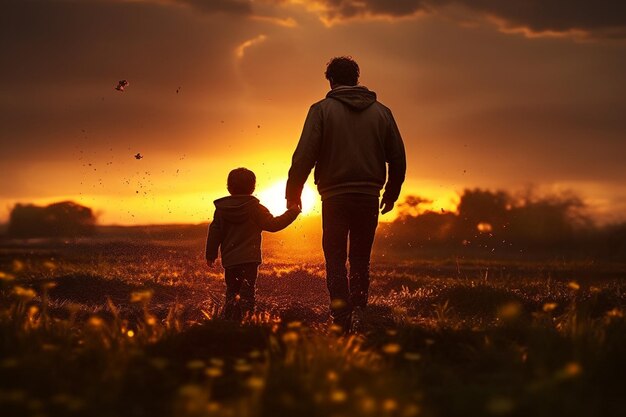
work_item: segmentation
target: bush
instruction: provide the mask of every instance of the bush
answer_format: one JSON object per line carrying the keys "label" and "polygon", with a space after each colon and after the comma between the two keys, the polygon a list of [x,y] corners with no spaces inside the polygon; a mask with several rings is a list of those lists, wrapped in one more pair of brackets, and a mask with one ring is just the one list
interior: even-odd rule
{"label": "bush", "polygon": [[43,237],[69,237],[84,236],[94,234],[96,219],[91,209],[70,201],[66,201],[52,204],[44,207],[28,204],[16,204],[12,210],[10,216],[8,231],[8,235],[14,237],[26,238]]}

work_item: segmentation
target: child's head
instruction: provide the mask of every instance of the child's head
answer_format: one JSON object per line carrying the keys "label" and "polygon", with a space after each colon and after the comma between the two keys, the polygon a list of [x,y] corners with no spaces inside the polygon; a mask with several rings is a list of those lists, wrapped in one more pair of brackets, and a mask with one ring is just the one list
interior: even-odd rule
{"label": "child's head", "polygon": [[227,183],[227,189],[231,195],[250,195],[254,192],[256,183],[256,178],[255,174],[251,171],[245,168],[238,168],[231,171],[228,176]]}

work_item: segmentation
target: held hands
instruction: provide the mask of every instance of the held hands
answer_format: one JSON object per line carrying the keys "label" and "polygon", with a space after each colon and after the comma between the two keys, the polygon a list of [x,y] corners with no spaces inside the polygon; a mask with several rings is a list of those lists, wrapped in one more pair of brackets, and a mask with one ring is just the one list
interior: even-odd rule
{"label": "held hands", "polygon": [[392,201],[382,200],[380,204],[381,214],[385,214],[392,210],[394,206],[394,202]]}
{"label": "held hands", "polygon": [[298,199],[287,199],[287,201],[286,205],[287,209],[291,209],[294,208],[298,209],[299,212],[301,212],[302,206],[301,198],[296,198]]}
{"label": "held hands", "polygon": [[[394,206],[394,201],[382,200],[380,204],[381,214],[385,214],[391,211]],[[300,198],[294,199],[287,200],[287,209],[297,209],[301,212],[302,207],[302,203]]]}
{"label": "held hands", "polygon": [[294,204],[290,206],[288,205],[287,209],[290,210],[297,211],[299,215],[302,212],[301,207],[295,204]]}

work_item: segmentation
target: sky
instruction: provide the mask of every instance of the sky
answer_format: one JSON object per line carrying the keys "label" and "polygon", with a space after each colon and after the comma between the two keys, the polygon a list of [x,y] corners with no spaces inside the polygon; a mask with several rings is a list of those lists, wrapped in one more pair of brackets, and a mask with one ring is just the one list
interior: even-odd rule
{"label": "sky", "polygon": [[[506,189],[514,193],[533,188],[538,193],[576,192],[584,199],[597,222],[626,221],[626,3],[620,1],[546,0],[312,0],[18,0],[0,0],[0,167],[0,222],[6,221],[14,204],[72,200],[93,208],[102,224],[197,223],[211,219],[213,200],[226,194],[225,183],[229,170],[243,165],[257,173],[257,191],[263,202],[280,210],[281,191],[309,106],[324,97],[330,87],[323,76],[326,63],[334,56],[351,55],[361,67],[360,83],[376,92],[380,101],[392,109],[406,145],[408,175],[400,198],[414,194],[432,200],[432,209],[453,210],[464,188]],[[114,88],[122,78],[129,81],[124,93]]]}

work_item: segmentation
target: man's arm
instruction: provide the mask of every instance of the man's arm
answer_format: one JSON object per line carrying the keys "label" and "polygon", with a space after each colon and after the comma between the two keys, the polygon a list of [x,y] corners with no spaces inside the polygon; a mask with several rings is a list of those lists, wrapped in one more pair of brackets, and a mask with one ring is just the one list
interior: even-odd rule
{"label": "man's arm", "polygon": [[391,112],[389,112],[390,122],[389,132],[385,142],[385,154],[388,165],[388,178],[381,202],[382,214],[390,212],[399,196],[402,184],[404,182],[406,170],[406,158],[404,146],[399,130]]}
{"label": "man's arm", "polygon": [[218,250],[221,243],[223,239],[222,232],[222,222],[220,216],[216,210],[213,220],[210,225],[207,237],[206,250],[206,259],[208,264],[212,264],[216,260],[218,256]]}
{"label": "man's arm", "polygon": [[274,217],[264,205],[258,204],[257,221],[262,230],[273,232],[279,231],[285,228],[295,220],[300,212],[300,209],[294,206],[290,208],[280,216]]}
{"label": "man's arm", "polygon": [[301,209],[301,195],[304,184],[310,173],[317,161],[321,144],[322,132],[322,125],[321,110],[319,106],[313,105],[309,110],[302,132],[300,139],[292,158],[292,164],[288,176],[286,191],[287,207],[298,205]]}

